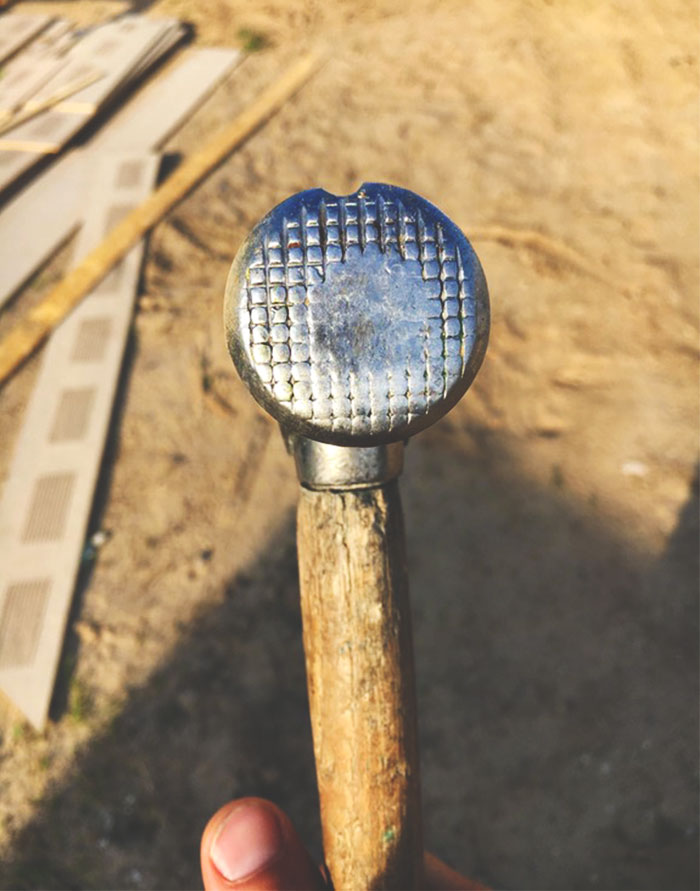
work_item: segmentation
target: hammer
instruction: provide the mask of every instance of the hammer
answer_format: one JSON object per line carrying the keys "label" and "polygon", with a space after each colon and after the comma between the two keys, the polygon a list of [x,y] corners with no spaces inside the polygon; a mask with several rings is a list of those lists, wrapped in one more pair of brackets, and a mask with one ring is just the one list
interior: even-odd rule
{"label": "hammer", "polygon": [[402,469],[404,441],[440,418],[460,399],[476,375],[485,354],[489,328],[489,298],[481,265],[466,237],[440,210],[418,195],[394,186],[370,183],[348,196],[336,196],[318,188],[298,193],[271,210],[252,231],[236,255],[227,281],[224,314],[228,348],[239,373],[258,402],[278,421],[294,458],[301,486],[297,530],[303,636],[325,858],[336,891],[375,889],[415,889],[421,887],[423,854],[414,676],[403,523],[397,480]]}

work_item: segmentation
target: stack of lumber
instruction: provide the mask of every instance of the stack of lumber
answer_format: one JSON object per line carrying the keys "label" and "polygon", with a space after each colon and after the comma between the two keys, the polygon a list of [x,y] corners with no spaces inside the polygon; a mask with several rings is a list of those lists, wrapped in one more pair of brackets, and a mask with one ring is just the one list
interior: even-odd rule
{"label": "stack of lumber", "polygon": [[[52,23],[30,42],[26,50],[4,64],[0,81],[0,120],[3,130],[9,129],[13,124],[13,119],[21,114],[25,106],[39,90],[47,84],[66,65],[68,52],[74,39],[70,22],[59,19]],[[13,19],[26,18],[12,15],[0,19],[0,36],[5,25],[11,24]]]}
{"label": "stack of lumber", "polygon": [[14,14],[4,16],[0,22],[0,64],[4,64],[13,57],[51,24],[51,18],[44,15],[28,15]]}
{"label": "stack of lumber", "polygon": [[9,37],[21,30],[14,20],[25,22],[35,18],[42,22],[42,27],[25,25],[22,33],[34,34],[5,62],[0,80],[0,193],[46,155],[58,152],[102,110],[130,89],[184,37],[186,31],[179,22],[169,19],[150,19],[136,15],[125,15],[85,31],[74,29],[66,21],[8,13],[0,17],[0,47],[5,33],[10,47]]}
{"label": "stack of lumber", "polygon": [[[9,200],[0,203],[0,308],[68,238],[77,231],[74,259],[76,265],[100,243],[119,220],[141,204],[155,186],[163,145],[237,63],[238,52],[225,49],[193,49],[131,95],[143,74],[179,41],[185,31],[178,22],[126,15],[83,33],[66,23],[42,17],[6,13],[0,15],[0,56],[8,79],[0,78],[0,114],[11,117],[44,108],[35,116],[0,133],[0,158],[14,158],[14,165],[0,163],[0,178],[26,173],[39,156],[51,153],[56,159]],[[138,286],[144,243],[137,242],[49,337],[0,500],[0,688],[39,730],[46,723],[72,598],[84,550],[89,519]],[[61,151],[75,133],[109,104],[114,110],[116,98],[129,99],[80,147]],[[70,94],[67,87],[90,71],[99,75]]]}

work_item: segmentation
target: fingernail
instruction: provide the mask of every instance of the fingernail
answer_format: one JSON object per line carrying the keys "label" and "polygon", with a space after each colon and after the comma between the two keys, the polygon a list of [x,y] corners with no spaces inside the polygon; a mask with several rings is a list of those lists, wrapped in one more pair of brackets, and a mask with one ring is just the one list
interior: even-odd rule
{"label": "fingernail", "polygon": [[277,857],[281,850],[283,842],[282,832],[277,818],[273,811],[258,802],[252,801],[240,805],[233,810],[219,828],[210,846],[210,857],[217,870],[229,881],[238,881],[258,871]]}

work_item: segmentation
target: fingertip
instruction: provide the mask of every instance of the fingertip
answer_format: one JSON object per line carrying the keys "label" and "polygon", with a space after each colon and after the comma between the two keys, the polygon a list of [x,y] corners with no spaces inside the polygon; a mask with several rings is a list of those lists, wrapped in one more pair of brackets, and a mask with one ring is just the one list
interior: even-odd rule
{"label": "fingertip", "polygon": [[242,891],[255,888],[261,891],[285,891],[289,889],[319,889],[324,887],[318,870],[313,863],[287,816],[271,802],[257,798],[244,798],[229,803],[220,809],[208,823],[202,837],[201,854],[202,872],[206,891],[221,891],[232,888]]}
{"label": "fingertip", "polygon": [[209,856],[215,868],[229,883],[235,883],[255,874],[274,863],[284,851],[284,840],[279,818],[274,809],[259,801],[247,800],[232,808],[220,822],[212,836],[209,846]]}

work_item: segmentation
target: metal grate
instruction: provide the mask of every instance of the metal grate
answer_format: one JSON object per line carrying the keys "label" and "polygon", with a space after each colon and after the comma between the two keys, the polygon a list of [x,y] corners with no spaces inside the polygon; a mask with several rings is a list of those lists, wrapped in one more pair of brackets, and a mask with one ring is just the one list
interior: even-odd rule
{"label": "metal grate", "polygon": [[139,160],[130,160],[122,163],[118,169],[115,183],[118,189],[125,188],[133,188],[139,185],[144,172],[145,164]]}
{"label": "metal grate", "polygon": [[63,534],[75,480],[74,473],[58,473],[39,477],[35,482],[33,495],[22,538],[25,543],[56,540]]}
{"label": "metal grate", "polygon": [[84,362],[93,362],[100,361],[104,356],[108,343],[111,330],[111,319],[106,317],[84,319],[81,323],[76,336],[71,357],[73,361]]}
{"label": "metal grate", "polygon": [[55,136],[63,131],[65,123],[65,117],[59,113],[47,112],[43,115],[38,116],[32,124],[28,125],[25,135],[25,140],[44,140]]}
{"label": "metal grate", "polygon": [[20,667],[32,663],[35,657],[44,617],[50,584],[50,579],[35,579],[12,584],[6,589],[0,619],[0,667]]}
{"label": "metal grate", "polygon": [[85,435],[95,397],[96,391],[94,387],[85,387],[65,390],[62,392],[49,437],[50,442],[55,443],[79,440]]}

